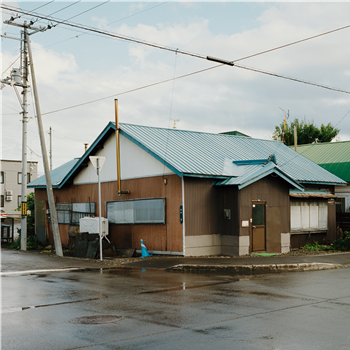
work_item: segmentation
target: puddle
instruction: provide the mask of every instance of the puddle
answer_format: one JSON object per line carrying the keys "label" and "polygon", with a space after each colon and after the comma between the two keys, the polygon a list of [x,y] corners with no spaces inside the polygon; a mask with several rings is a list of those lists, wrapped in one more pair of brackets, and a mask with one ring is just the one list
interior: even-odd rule
{"label": "puddle", "polygon": [[101,324],[114,323],[122,320],[122,316],[106,315],[96,315],[94,316],[90,316],[80,317],[69,321],[70,323],[79,324],[89,325],[92,324]]}

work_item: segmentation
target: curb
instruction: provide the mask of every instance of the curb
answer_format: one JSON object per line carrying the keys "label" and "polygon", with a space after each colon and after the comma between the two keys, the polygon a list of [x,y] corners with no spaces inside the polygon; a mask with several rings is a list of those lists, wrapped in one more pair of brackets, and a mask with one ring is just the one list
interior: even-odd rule
{"label": "curb", "polygon": [[165,270],[167,271],[180,272],[219,272],[242,273],[257,273],[262,272],[297,271],[324,270],[332,269],[336,269],[344,266],[339,264],[325,263],[295,263],[293,264],[271,264],[249,265],[207,265],[185,264],[181,264],[175,265]]}

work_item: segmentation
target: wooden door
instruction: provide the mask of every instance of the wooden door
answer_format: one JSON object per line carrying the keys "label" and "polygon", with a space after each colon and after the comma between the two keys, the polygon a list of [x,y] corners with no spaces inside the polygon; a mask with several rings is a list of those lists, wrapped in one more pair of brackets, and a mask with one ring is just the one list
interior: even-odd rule
{"label": "wooden door", "polygon": [[261,251],[266,251],[266,236],[265,213],[265,203],[253,203],[252,206],[252,252]]}

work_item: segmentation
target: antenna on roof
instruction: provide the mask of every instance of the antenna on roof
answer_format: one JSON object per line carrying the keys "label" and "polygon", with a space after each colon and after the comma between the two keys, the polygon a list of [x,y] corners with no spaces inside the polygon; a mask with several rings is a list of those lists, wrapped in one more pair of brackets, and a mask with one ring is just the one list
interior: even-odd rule
{"label": "antenna on roof", "polygon": [[285,135],[287,123],[287,119],[289,118],[289,109],[288,112],[285,112],[280,106],[279,108],[285,113],[284,118],[284,127],[282,131],[282,142],[285,143]]}

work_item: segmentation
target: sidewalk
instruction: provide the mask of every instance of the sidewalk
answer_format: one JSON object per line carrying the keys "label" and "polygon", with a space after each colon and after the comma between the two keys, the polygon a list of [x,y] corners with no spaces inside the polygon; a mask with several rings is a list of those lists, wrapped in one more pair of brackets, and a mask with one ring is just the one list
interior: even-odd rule
{"label": "sidewalk", "polygon": [[107,258],[102,261],[91,259],[85,259],[53,256],[31,251],[24,252],[2,249],[1,254],[1,268],[2,272],[18,271],[27,271],[64,269],[71,268],[83,269],[112,268],[118,267],[127,268],[152,269],[179,272],[201,272],[205,273],[212,272],[239,273],[254,273],[288,271],[297,271],[327,269],[346,267],[350,267],[350,252],[308,256],[300,256],[250,257],[185,257],[163,256],[156,256],[144,258]]}
{"label": "sidewalk", "polygon": [[264,257],[185,257],[179,257],[159,256],[143,258],[139,260],[124,264],[123,267],[133,267],[157,269],[171,271],[194,272],[211,272],[248,273],[274,271],[280,271],[313,270],[346,267],[350,267],[350,252],[344,253],[335,253],[312,256],[306,256],[288,257],[284,256]]}

